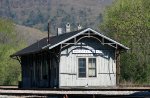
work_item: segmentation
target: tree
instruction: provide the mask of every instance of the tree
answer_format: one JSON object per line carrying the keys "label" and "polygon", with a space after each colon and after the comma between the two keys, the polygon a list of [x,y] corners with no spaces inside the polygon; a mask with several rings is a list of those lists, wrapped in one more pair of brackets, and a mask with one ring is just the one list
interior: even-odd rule
{"label": "tree", "polygon": [[0,85],[17,85],[18,83],[18,81],[21,75],[21,70],[19,62],[18,62],[15,60],[10,58],[10,55],[14,53],[18,50],[25,46],[25,44],[23,40],[20,39],[22,38],[18,38],[16,33],[15,32],[15,26],[13,22],[9,20],[3,19],[0,18]]}
{"label": "tree", "polygon": [[129,52],[128,53],[124,53],[121,58],[121,78],[122,80],[131,81],[135,83],[149,83],[150,79],[150,75],[149,77],[150,71],[150,25],[150,9],[149,4],[150,6],[150,1],[144,0],[117,0],[113,3],[114,4],[107,9],[106,9],[105,13],[103,16],[103,21],[100,27],[103,32],[107,32],[106,34],[111,37],[112,37],[116,40],[124,44],[130,48]]}

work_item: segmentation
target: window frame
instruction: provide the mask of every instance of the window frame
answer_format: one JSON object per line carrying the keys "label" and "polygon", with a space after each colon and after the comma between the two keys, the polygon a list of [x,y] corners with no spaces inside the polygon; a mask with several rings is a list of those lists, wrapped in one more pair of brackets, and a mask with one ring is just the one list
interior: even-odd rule
{"label": "window frame", "polygon": [[86,78],[87,76],[87,68],[86,64],[85,65],[85,77],[79,77],[79,69],[82,67],[79,67],[79,59],[85,59],[85,63],[88,63],[87,62],[86,59],[87,58],[82,57],[78,58],[78,77],[81,78]]}
{"label": "window frame", "polygon": [[[91,57],[87,58],[88,63],[87,61],[88,71],[88,77],[92,78],[97,77],[97,62],[96,58]],[[95,59],[95,68],[89,68],[89,59]],[[95,69],[95,76],[89,76],[89,70],[91,69]]]}
{"label": "window frame", "polygon": [[[77,57],[77,78],[81,79],[90,78],[97,78],[98,76],[97,71],[98,73],[97,68],[98,70],[97,64],[98,66],[97,59],[98,58],[91,56],[86,57],[84,56],[81,56]],[[79,59],[81,58],[85,58],[86,62],[86,77],[79,77]],[[96,62],[95,60],[96,64],[95,72],[96,70],[96,76],[94,77],[90,77],[89,74],[89,67],[88,62],[89,64],[89,58],[95,58]]]}

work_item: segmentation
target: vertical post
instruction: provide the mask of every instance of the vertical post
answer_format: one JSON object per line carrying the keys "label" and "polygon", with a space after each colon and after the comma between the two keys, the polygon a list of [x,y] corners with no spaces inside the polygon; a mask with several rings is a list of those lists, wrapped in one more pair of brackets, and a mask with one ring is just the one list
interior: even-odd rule
{"label": "vertical post", "polygon": [[48,54],[48,75],[49,83],[49,87],[51,87],[51,55],[49,51]]}
{"label": "vertical post", "polygon": [[68,95],[66,93],[63,98],[68,98]]}
{"label": "vertical post", "polygon": [[120,76],[120,54],[119,50],[116,50],[116,82],[117,86],[119,86]]}
{"label": "vertical post", "polygon": [[50,32],[50,22],[48,22],[48,28],[47,26],[48,34],[48,42],[49,44]]}
{"label": "vertical post", "polygon": [[21,82],[20,87],[21,85],[20,89],[21,88],[25,85],[23,85],[24,77],[23,79],[24,75],[24,65],[23,56],[20,57],[21,61],[21,64],[20,62],[21,66],[21,74],[22,72],[21,77]]}
{"label": "vertical post", "polygon": [[93,98],[95,98],[95,95],[93,93]]}
{"label": "vertical post", "polygon": [[59,56],[58,69],[59,73],[58,71],[58,88],[60,88],[61,80],[60,74],[61,70],[61,65],[60,67],[61,61],[60,63],[61,53],[63,45],[62,44],[60,45]]}

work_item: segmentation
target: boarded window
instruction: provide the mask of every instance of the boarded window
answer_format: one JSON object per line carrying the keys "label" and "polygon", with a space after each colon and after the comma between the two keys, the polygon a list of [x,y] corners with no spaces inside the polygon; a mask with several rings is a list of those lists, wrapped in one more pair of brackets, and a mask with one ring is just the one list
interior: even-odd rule
{"label": "boarded window", "polygon": [[79,58],[78,61],[79,69],[78,67],[79,71],[79,77],[84,78],[82,77],[86,77],[86,58]]}
{"label": "boarded window", "polygon": [[88,76],[91,77],[96,77],[96,58],[88,58]]}

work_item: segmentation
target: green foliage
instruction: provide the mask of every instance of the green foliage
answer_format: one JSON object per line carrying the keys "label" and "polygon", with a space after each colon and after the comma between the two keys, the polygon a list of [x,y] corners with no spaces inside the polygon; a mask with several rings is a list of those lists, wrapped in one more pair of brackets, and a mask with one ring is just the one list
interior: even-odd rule
{"label": "green foliage", "polygon": [[102,31],[107,32],[107,35],[124,44],[130,48],[129,52],[127,53],[122,54],[121,61],[121,78],[122,80],[131,81],[135,83],[149,83],[150,79],[150,75],[149,77],[150,71],[150,28],[149,30],[150,26],[150,1],[144,0],[116,0],[113,5],[106,10],[104,15],[103,16],[103,22],[100,27]]}
{"label": "green foliage", "polygon": [[19,78],[20,78],[21,70],[19,62],[18,62],[15,60],[11,58],[10,59],[10,55],[14,53],[25,45],[23,41],[18,38],[17,39],[17,34],[15,32],[15,26],[12,21],[0,18],[0,85],[17,85]]}

